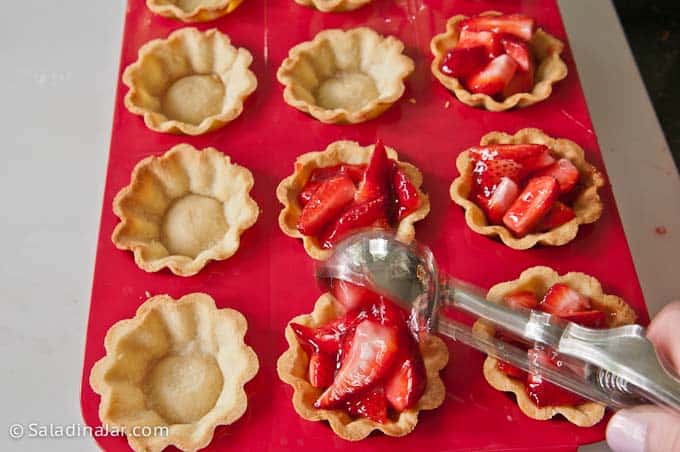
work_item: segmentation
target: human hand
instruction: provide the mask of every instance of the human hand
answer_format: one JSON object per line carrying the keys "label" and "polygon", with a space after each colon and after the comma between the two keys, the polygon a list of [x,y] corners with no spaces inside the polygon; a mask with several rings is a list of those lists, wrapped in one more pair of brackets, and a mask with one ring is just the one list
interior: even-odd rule
{"label": "human hand", "polygon": [[[653,406],[642,406],[619,411],[609,421],[606,434],[609,446],[616,452],[680,452],[680,416],[671,413],[661,408]],[[653,319],[648,328],[647,336],[656,346],[658,351],[676,373],[680,376],[680,300],[668,305]]]}

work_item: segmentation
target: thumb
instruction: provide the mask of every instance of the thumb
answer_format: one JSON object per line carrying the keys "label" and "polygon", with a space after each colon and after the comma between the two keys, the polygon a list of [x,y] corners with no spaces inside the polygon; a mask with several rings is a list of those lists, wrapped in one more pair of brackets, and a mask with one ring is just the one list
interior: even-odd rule
{"label": "thumb", "polygon": [[630,409],[621,410],[614,415],[608,423],[606,435],[609,446],[616,452],[680,452],[680,417],[664,409],[651,406],[641,406]]}

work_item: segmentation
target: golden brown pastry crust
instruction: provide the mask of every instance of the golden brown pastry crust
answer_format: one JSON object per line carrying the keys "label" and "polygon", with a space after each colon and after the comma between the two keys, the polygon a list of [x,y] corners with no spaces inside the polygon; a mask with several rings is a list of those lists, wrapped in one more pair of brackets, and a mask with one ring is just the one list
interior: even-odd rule
{"label": "golden brown pastry crust", "polygon": [[355,10],[371,2],[373,0],[295,0],[295,2],[301,5],[315,8],[323,12],[341,12]]}
{"label": "golden brown pastry crust", "polygon": [[[100,397],[99,416],[103,424],[128,431],[137,426],[167,426],[167,435],[150,436],[128,435],[128,443],[133,450],[149,452],[162,450],[169,446],[175,446],[182,450],[198,450],[208,445],[217,426],[232,424],[244,414],[248,401],[243,386],[256,375],[259,365],[256,353],[243,342],[247,327],[246,319],[237,311],[230,309],[217,309],[214,301],[208,294],[194,293],[175,300],[167,295],[154,296],[140,306],[134,318],[120,321],[113,325],[107,333],[105,341],[106,355],[92,367],[89,384]],[[186,423],[169,423],[154,407],[149,398],[148,380],[154,366],[169,356],[194,357],[192,356],[210,356],[212,371],[216,368],[221,375],[222,388],[213,388],[218,395],[212,408],[195,421]],[[184,403],[192,404],[193,400],[185,397]],[[170,394],[178,388],[169,387]]]}
{"label": "golden brown pastry crust", "polygon": [[[420,347],[426,370],[427,382],[425,391],[414,408],[401,412],[397,418],[381,424],[366,418],[352,418],[345,410],[326,410],[314,408],[313,404],[321,394],[322,390],[314,387],[308,382],[308,357],[298,342],[291,328],[287,325],[285,335],[289,347],[277,361],[277,371],[280,379],[293,387],[293,396],[292,400],[295,411],[304,419],[314,421],[328,421],[333,431],[344,440],[356,441],[366,438],[373,430],[378,430],[390,436],[403,436],[411,432],[417,424],[419,411],[435,409],[443,403],[446,394],[444,385],[438,372],[445,367],[449,357],[448,350],[444,342],[436,336],[428,335],[420,339]],[[339,315],[338,302],[327,292],[317,300],[312,313],[295,317],[290,321],[311,327],[317,327],[327,323]]]}
{"label": "golden brown pastry crust", "polygon": [[[497,284],[490,289],[486,297],[489,301],[501,304],[506,296],[521,291],[529,291],[535,293],[540,300],[550,287],[557,283],[565,284],[590,299],[594,308],[608,313],[606,326],[610,328],[635,323],[637,317],[635,311],[618,296],[605,294],[598,280],[583,273],[571,272],[561,276],[549,267],[537,266],[526,270],[515,280]],[[497,360],[489,356],[484,362],[483,373],[488,383],[497,390],[514,393],[519,407],[523,413],[534,419],[545,420],[559,414],[563,415],[569,422],[582,427],[589,427],[599,422],[604,417],[605,407],[593,402],[588,402],[575,406],[548,406],[540,408],[526,395],[524,382],[510,377],[497,368]],[[490,337],[495,334],[494,325],[479,319],[472,328],[475,333]]]}
{"label": "golden brown pastry crust", "polygon": [[[131,113],[142,116],[147,127],[157,132],[193,135],[200,135],[219,128],[238,117],[242,113],[244,101],[257,88],[257,78],[248,68],[253,60],[249,50],[233,47],[228,36],[215,29],[202,32],[195,28],[182,28],[169,35],[167,39],[153,40],[140,47],[137,61],[126,68],[122,80],[129,90],[124,99],[125,106]],[[186,80],[191,77],[199,78],[205,83],[186,87],[187,92],[179,93],[173,101],[184,105],[173,105],[169,114],[165,105],[169,94],[178,81]],[[185,112],[197,109],[196,116],[202,120],[189,122],[184,118],[173,118],[171,113]],[[219,88],[222,92],[202,92],[208,84],[214,91]]]}
{"label": "golden brown pastry crust", "polygon": [[[303,235],[297,228],[297,223],[302,209],[298,203],[297,198],[315,168],[330,167],[344,163],[349,164],[368,164],[375,145],[361,146],[356,142],[350,141],[337,141],[332,143],[323,151],[312,152],[303,154],[298,157],[294,165],[294,173],[281,181],[277,188],[276,194],[278,199],[284,206],[279,215],[279,224],[282,231],[290,237],[302,239],[305,250],[311,257],[317,260],[326,260],[330,255],[332,250],[323,249],[315,237]],[[429,198],[421,189],[423,178],[419,170],[411,164],[399,161],[396,151],[390,147],[386,147],[387,154],[390,159],[395,160],[416,188],[420,199],[420,204],[418,208],[399,222],[396,232],[397,238],[405,243],[411,242],[415,236],[414,223],[425,218],[430,210],[430,203]]]}
{"label": "golden brown pastry crust", "polygon": [[212,1],[201,0],[197,1],[190,7],[183,6],[181,1],[174,0],[146,0],[147,7],[154,13],[165,17],[177,19],[187,23],[211,21],[230,13],[236,9],[244,0],[210,0]]}
{"label": "golden brown pastry crust", "polygon": [[566,139],[554,139],[538,129],[528,128],[519,130],[515,135],[498,132],[487,133],[480,141],[481,146],[498,143],[507,144],[529,143],[546,145],[554,157],[569,159],[577,168],[580,176],[579,194],[572,206],[576,218],[556,228],[545,232],[528,234],[522,237],[515,237],[511,231],[502,225],[489,225],[483,210],[468,198],[472,189],[473,179],[473,166],[467,151],[462,152],[455,162],[460,175],[453,182],[450,189],[450,195],[454,202],[464,208],[466,224],[474,231],[485,236],[498,236],[505,245],[518,250],[528,249],[538,244],[556,246],[564,245],[576,237],[580,225],[592,223],[598,220],[602,214],[603,206],[597,190],[605,185],[604,176],[593,166],[586,161],[584,150],[574,142]]}
{"label": "golden brown pastry crust", "polygon": [[[188,144],[181,144],[174,147],[161,156],[148,157],[137,164],[132,172],[130,184],[122,189],[114,198],[113,211],[120,219],[112,234],[112,240],[119,249],[133,251],[136,264],[146,272],[155,272],[167,267],[176,275],[189,276],[196,274],[211,260],[223,260],[229,258],[238,250],[241,234],[255,223],[259,215],[259,207],[249,194],[254,182],[253,176],[247,168],[231,163],[230,158],[214,148],[207,148],[201,151]],[[190,225],[175,224],[168,228],[168,213],[178,200],[190,198],[208,199],[212,204],[219,204],[224,218],[219,218],[223,229],[213,230],[216,222],[204,217],[211,211],[200,210],[201,215],[193,215],[191,205],[182,217],[181,212],[176,221],[192,220]],[[188,246],[199,247],[193,255],[182,254],[168,249],[170,239],[183,245],[182,241],[189,242]],[[207,233],[224,234],[220,237],[215,236],[214,242],[203,242],[204,238],[192,236]],[[163,237],[176,232],[180,237]]]}
{"label": "golden brown pastry crust", "polygon": [[[502,111],[518,107],[526,107],[547,99],[550,95],[554,84],[565,78],[568,72],[567,67],[560,55],[564,48],[564,44],[556,38],[539,28],[528,45],[537,60],[534,88],[530,93],[517,93],[500,102],[485,94],[469,92],[458,79],[447,75],[440,71],[440,67],[447,52],[455,47],[458,41],[460,32],[459,23],[468,17],[460,14],[448,19],[445,32],[434,37],[430,45],[434,59],[431,65],[431,70],[435,77],[463,103],[473,107],[482,107],[490,111]],[[501,15],[501,13],[493,11],[488,11],[479,15]]]}
{"label": "golden brown pastry crust", "polygon": [[[290,49],[288,57],[283,61],[277,72],[277,78],[284,87],[284,98],[285,102],[325,123],[353,124],[363,122],[379,116],[402,96],[405,89],[404,80],[414,69],[414,62],[403,53],[404,46],[402,42],[393,36],[383,37],[368,27],[361,27],[348,30],[333,29],[321,31],[310,41],[303,42]],[[338,106],[333,108],[320,105],[321,93],[327,82],[337,80],[342,76],[354,76],[360,77],[354,80],[361,85],[347,89],[339,80],[335,88],[329,88],[339,98],[352,95],[361,97],[368,89],[359,89],[366,80],[370,80],[372,85],[369,100],[350,107]]]}

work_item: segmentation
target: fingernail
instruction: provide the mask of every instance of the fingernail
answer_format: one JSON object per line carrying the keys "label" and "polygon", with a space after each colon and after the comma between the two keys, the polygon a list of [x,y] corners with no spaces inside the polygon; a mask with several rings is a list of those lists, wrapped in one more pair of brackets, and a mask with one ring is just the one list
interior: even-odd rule
{"label": "fingernail", "polygon": [[645,446],[647,428],[647,424],[642,416],[623,410],[614,415],[610,421],[607,428],[607,442],[613,451],[618,452],[644,452]]}

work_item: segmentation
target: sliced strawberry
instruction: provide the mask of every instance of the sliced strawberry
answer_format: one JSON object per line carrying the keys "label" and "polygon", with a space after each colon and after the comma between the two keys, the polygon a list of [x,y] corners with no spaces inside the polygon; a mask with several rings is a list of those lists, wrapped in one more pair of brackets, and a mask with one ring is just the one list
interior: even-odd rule
{"label": "sliced strawberry", "polygon": [[542,219],[537,228],[538,231],[548,231],[556,228],[575,218],[575,213],[571,208],[559,201],[556,201],[552,208],[544,218]]}
{"label": "sliced strawberry", "polygon": [[512,79],[504,89],[501,94],[504,99],[518,93],[527,93],[533,91],[534,81],[534,70],[532,69],[528,71],[522,71],[520,70],[516,71]]}
{"label": "sliced strawberry", "polygon": [[378,296],[372,291],[368,289],[343,280],[335,279],[330,282],[330,289],[332,294],[346,310],[350,311],[378,301]]}
{"label": "sliced strawberry", "polygon": [[407,319],[405,311],[401,309],[394,303],[381,296],[379,302],[372,305],[370,311],[370,317],[375,321],[382,325],[394,328],[398,330],[406,330],[406,323]]}
{"label": "sliced strawberry", "polygon": [[[424,364],[420,353],[408,353],[402,360],[398,361],[391,374],[385,381],[385,393],[388,401],[393,408],[400,412],[412,407],[420,398],[425,390],[426,382],[426,376]],[[413,346],[417,347],[417,343]]]}
{"label": "sliced strawberry", "polygon": [[559,188],[556,179],[548,176],[549,177],[537,177],[530,180],[520,196],[505,214],[503,218],[503,223],[517,236],[522,237],[532,230],[551,209],[559,194]]}
{"label": "sliced strawberry", "polygon": [[469,18],[461,22],[461,27],[463,30],[478,31],[487,31],[497,33],[507,33],[518,37],[526,41],[531,40],[535,31],[536,27],[534,19],[528,16],[520,14],[510,14],[508,15],[493,15],[477,16]]}
{"label": "sliced strawberry", "polygon": [[[387,208],[386,197],[379,197],[360,204],[354,204],[341,215],[327,230],[319,239],[323,248],[328,249],[344,237],[350,231],[360,228],[372,226],[375,222],[385,218]],[[388,223],[390,221],[384,220]]]}
{"label": "sliced strawberry", "polygon": [[440,68],[443,73],[452,77],[459,78],[465,78],[474,74],[482,70],[489,61],[488,51],[486,47],[482,46],[476,46],[472,47],[458,47],[451,50],[447,53],[442,63]]}
{"label": "sliced strawberry", "polygon": [[484,206],[488,220],[491,224],[501,224],[503,216],[518,197],[520,192],[517,184],[511,179],[506,177],[502,177],[491,195]]}
{"label": "sliced strawberry", "polygon": [[351,203],[354,197],[356,189],[351,179],[345,176],[339,176],[327,180],[322,183],[313,194],[302,210],[297,227],[300,232],[304,234],[313,236],[320,232],[325,226],[337,218],[345,207]]}
{"label": "sliced strawberry", "polygon": [[508,376],[512,378],[520,379],[524,379],[527,377],[527,373],[519,368],[509,363],[504,361],[498,360],[496,366],[498,370],[504,373]]}
{"label": "sliced strawberry", "polygon": [[382,325],[370,320],[365,320],[357,325],[347,352],[342,358],[342,363],[333,383],[319,398],[315,403],[315,407],[324,409],[333,408],[344,402],[354,395],[370,387],[386,375],[394,363],[398,350],[398,334],[394,328]]}
{"label": "sliced strawberry", "polygon": [[591,309],[591,304],[589,299],[565,284],[557,283],[552,286],[547,292],[539,306],[541,310],[560,317],[582,311],[586,311]]}
{"label": "sliced strawberry", "polygon": [[313,387],[320,388],[325,388],[329,386],[333,383],[333,379],[336,367],[335,355],[330,355],[323,353],[312,353],[309,360],[309,375],[308,375],[310,383]]}
{"label": "sliced strawberry", "polygon": [[536,171],[555,163],[555,159],[551,155],[548,147],[540,144],[489,144],[491,145],[473,147],[469,149],[470,155],[473,161],[484,161],[504,159],[512,160],[521,165],[525,173]]}
{"label": "sliced strawberry", "polygon": [[552,165],[536,173],[537,176],[552,176],[558,180],[561,194],[568,193],[576,186],[579,180],[579,172],[575,165],[568,159],[562,158]]}
{"label": "sliced strawberry", "polygon": [[357,417],[362,417],[367,418],[379,423],[385,423],[387,420],[387,400],[385,392],[382,386],[378,385],[353,397],[347,401],[346,408],[350,415]]}
{"label": "sliced strawberry", "polygon": [[314,329],[297,323],[290,323],[290,326],[297,338],[299,343],[308,354],[321,353],[332,355],[338,352],[340,348],[340,336],[337,331],[332,328],[325,326],[321,328]]}
{"label": "sliced strawberry", "polygon": [[521,71],[528,72],[533,66],[532,55],[526,42],[512,35],[504,35],[501,40],[505,53],[512,57],[518,65]]}
{"label": "sliced strawberry", "polygon": [[365,165],[340,164],[335,166],[327,167],[321,167],[314,169],[310,177],[310,181],[315,182],[326,180],[336,176],[347,176],[358,184],[362,180],[365,169]]}
{"label": "sliced strawberry", "polygon": [[539,302],[536,296],[533,292],[527,291],[521,291],[505,296],[504,301],[507,306],[514,309],[518,308],[531,309],[536,308]]}
{"label": "sliced strawberry", "polygon": [[590,310],[588,311],[582,311],[564,315],[559,316],[563,319],[570,321],[586,327],[593,328],[601,328],[606,326],[606,315],[603,311],[595,310]]}
{"label": "sliced strawberry", "polygon": [[527,377],[526,390],[527,394],[532,401],[540,408],[547,406],[574,406],[585,402],[585,399],[578,395],[564,389],[544,379],[541,375],[530,373]]}
{"label": "sliced strawberry", "polygon": [[480,93],[492,96],[500,93],[508,84],[512,79],[517,68],[517,64],[509,55],[500,55],[489,62],[485,68],[476,74],[467,79],[467,86],[470,91],[474,93]]}
{"label": "sliced strawberry", "polygon": [[486,49],[485,55],[487,63],[489,59],[492,59],[503,54],[504,50],[500,37],[495,33],[484,31],[479,32],[467,30],[462,30],[459,35],[459,40],[455,47],[458,49],[468,49],[482,47]]}
{"label": "sliced strawberry", "polygon": [[392,191],[395,195],[397,220],[400,221],[419,207],[420,201],[417,189],[409,178],[394,160],[392,162]]}
{"label": "sliced strawberry", "polygon": [[377,140],[370,161],[363,175],[363,179],[360,184],[355,196],[355,201],[359,204],[364,203],[382,197],[386,199],[391,199],[390,187],[391,185],[391,166],[384,146],[381,140]]}
{"label": "sliced strawberry", "polygon": [[323,182],[317,181],[309,181],[303,188],[301,192],[298,195],[298,204],[303,208],[309,201],[313,195],[322,183]]}
{"label": "sliced strawberry", "polygon": [[498,185],[503,178],[507,178],[517,183],[521,178],[522,171],[523,169],[521,165],[513,160],[505,159],[495,159],[486,161],[477,161],[473,170],[473,181],[477,189],[477,193],[481,194],[485,198],[490,198]]}

